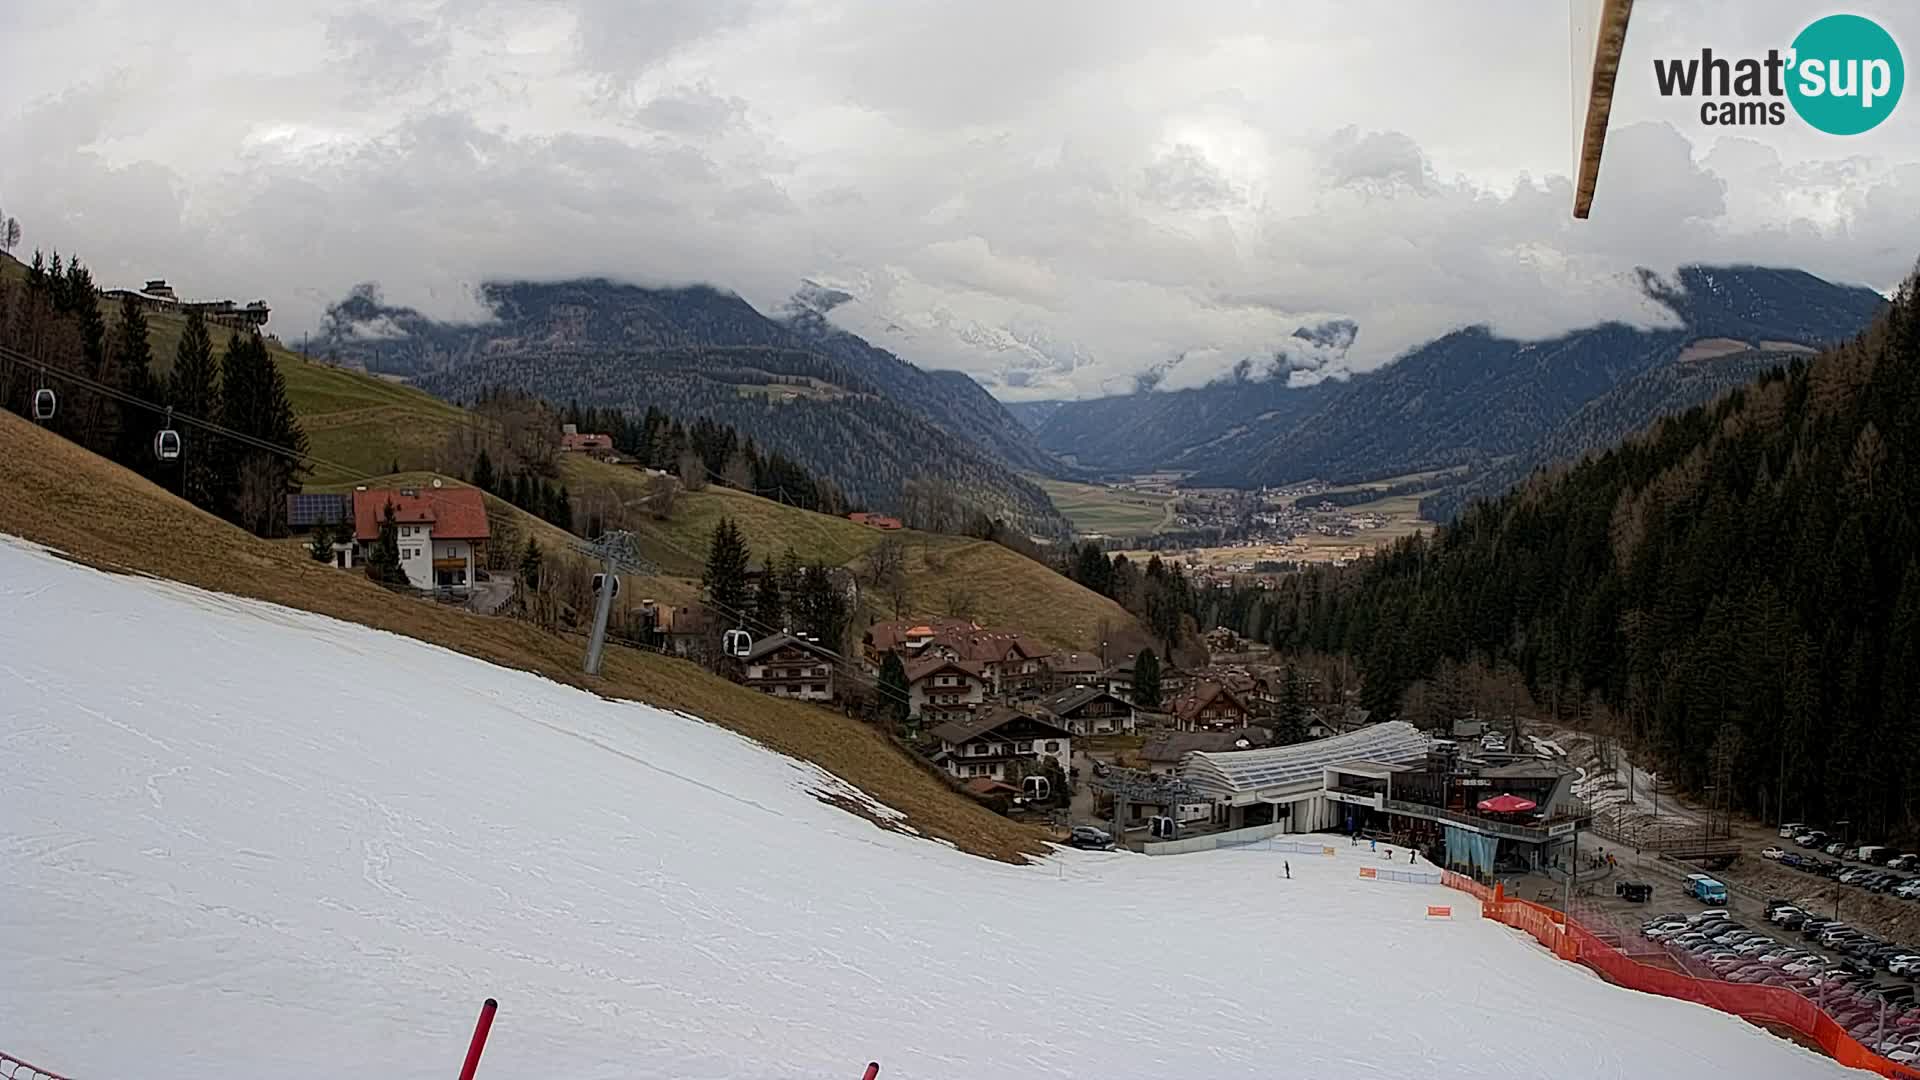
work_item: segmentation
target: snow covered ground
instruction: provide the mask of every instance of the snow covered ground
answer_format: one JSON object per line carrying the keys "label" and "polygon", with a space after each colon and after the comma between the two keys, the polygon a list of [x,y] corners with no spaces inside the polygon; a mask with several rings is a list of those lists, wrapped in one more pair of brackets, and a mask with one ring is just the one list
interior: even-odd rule
{"label": "snow covered ground", "polygon": [[[1861,1076],[1720,1013],[1613,988],[1472,913],[1472,900],[1440,888],[1358,881],[1358,853],[1314,859],[1248,851],[1169,857],[1064,852],[1036,867],[1006,867],[878,828],[813,796],[833,778],[695,719],[590,695],[380,632],[165,583],[105,575],[0,538],[0,1050],[84,1079],[448,1077],[456,1072],[479,1000],[497,995],[502,1007],[479,1076],[563,1078],[855,1077],[869,1058],[883,1062],[883,1078],[1448,1077],[1518,1080],[1687,1076]],[[1461,910],[1450,924],[1424,918],[1429,901]]]}

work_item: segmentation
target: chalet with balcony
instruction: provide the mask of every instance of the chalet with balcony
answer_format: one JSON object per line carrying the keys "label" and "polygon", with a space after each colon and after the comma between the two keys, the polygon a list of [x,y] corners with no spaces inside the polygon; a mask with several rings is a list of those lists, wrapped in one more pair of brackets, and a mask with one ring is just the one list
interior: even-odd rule
{"label": "chalet with balcony", "polygon": [[1049,757],[1064,771],[1070,768],[1072,733],[1052,723],[1007,706],[986,706],[969,717],[944,723],[931,732],[940,747],[934,759],[949,775],[962,780],[984,778],[1006,782],[1018,782],[1021,776],[1038,770]]}
{"label": "chalet with balcony", "polygon": [[1254,717],[1252,711],[1238,694],[1218,682],[1207,680],[1197,682],[1173,704],[1176,731],[1222,731],[1246,727]]}
{"label": "chalet with balcony", "polygon": [[819,647],[792,635],[781,633],[763,638],[753,644],[744,658],[744,681],[747,686],[771,696],[822,702],[834,700],[835,692],[832,660],[820,651]]}
{"label": "chalet with balcony", "polygon": [[1131,704],[1100,687],[1077,687],[1054,694],[1043,700],[1039,706],[1057,725],[1079,736],[1131,733],[1135,730],[1135,711]]}
{"label": "chalet with balcony", "polygon": [[973,714],[986,701],[988,684],[979,664],[973,662],[948,660],[937,655],[910,661],[905,666],[909,689],[909,718],[932,726],[963,719]]}

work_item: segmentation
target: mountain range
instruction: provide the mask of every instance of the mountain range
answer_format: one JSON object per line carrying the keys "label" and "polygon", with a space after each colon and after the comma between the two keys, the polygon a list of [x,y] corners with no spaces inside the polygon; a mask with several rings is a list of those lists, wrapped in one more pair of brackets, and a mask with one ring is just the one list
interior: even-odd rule
{"label": "mountain range", "polygon": [[913,479],[944,484],[965,502],[1040,535],[1064,535],[1068,524],[1028,474],[1055,475],[1062,467],[1004,407],[975,382],[961,373],[925,371],[834,326],[824,316],[844,295],[809,287],[778,316],[765,315],[734,294],[706,287],[656,289],[589,279],[551,283],[495,282],[481,289],[494,318],[481,323],[447,323],[382,303],[371,287],[362,287],[330,309],[317,354],[375,372],[406,376],[431,393],[453,400],[470,400],[490,386],[512,386],[561,403],[641,411],[652,405],[686,421],[703,415],[733,427],[836,484],[851,498],[875,510],[899,510]]}
{"label": "mountain range", "polygon": [[[1834,284],[1802,272],[1754,267],[1688,266],[1670,283],[1643,271],[1639,282],[1647,295],[1671,310],[1678,325],[1647,330],[1610,322],[1534,343],[1501,338],[1483,326],[1460,329],[1412,351],[1377,372],[1293,387],[1283,380],[1237,378],[1204,388],[1025,406],[1042,446],[1080,467],[1114,473],[1182,471],[1193,485],[1252,487],[1318,478],[1333,481],[1367,480],[1463,465],[1470,475],[1518,479],[1533,467],[1624,434],[1619,423],[1643,424],[1667,409],[1691,405],[1732,383],[1691,373],[1663,373],[1636,387],[1636,379],[1697,356],[1750,354],[1741,370],[1853,336],[1883,308],[1886,299],[1870,289]],[[1576,420],[1594,434],[1585,441],[1560,429]]]}

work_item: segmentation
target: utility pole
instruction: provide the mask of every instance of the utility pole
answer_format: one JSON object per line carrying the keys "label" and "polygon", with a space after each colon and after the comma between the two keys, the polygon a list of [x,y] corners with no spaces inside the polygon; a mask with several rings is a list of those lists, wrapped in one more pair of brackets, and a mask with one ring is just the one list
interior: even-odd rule
{"label": "utility pole", "polygon": [[617,577],[620,571],[643,574],[656,574],[658,568],[638,554],[638,546],[632,533],[624,531],[605,532],[591,544],[576,545],[577,551],[601,561],[603,568],[601,584],[598,593],[593,628],[589,639],[583,670],[587,675],[598,675],[602,664],[605,639],[613,598],[619,587]]}

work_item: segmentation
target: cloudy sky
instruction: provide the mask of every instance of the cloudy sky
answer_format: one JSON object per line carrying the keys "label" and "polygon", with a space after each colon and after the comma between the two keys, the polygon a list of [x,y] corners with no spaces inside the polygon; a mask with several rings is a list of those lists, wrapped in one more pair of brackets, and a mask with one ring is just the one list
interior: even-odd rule
{"label": "cloudy sky", "polygon": [[[79,252],[108,284],[166,275],[186,295],[270,299],[280,336],[294,340],[356,282],[378,281],[387,299],[447,317],[478,318],[473,286],[485,279],[603,274],[646,283],[713,282],[773,309],[808,279],[853,293],[835,320],[925,366],[964,369],[1007,400],[1120,393],[1151,372],[1167,387],[1203,384],[1247,359],[1364,371],[1448,329],[1481,321],[1518,336],[1540,336],[1609,317],[1652,319],[1623,278],[1632,267],[1739,261],[1798,266],[1834,279],[1890,288],[1920,256],[1920,99],[1865,136],[1825,137],[1800,124],[1715,130],[1653,89],[1653,57],[1765,53],[1832,8],[1771,0],[1639,0],[1593,219],[1572,221],[1573,54],[1592,39],[1569,30],[1598,0],[1486,0],[1476,3],[1067,0],[202,0],[5,0],[0,23],[0,203],[35,245]],[[1920,60],[1920,7],[1907,0],[1855,0],[1848,9],[1877,19]],[[1301,357],[1292,330],[1336,318],[1357,322],[1359,337],[1342,358]]]}

